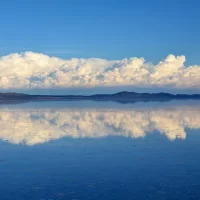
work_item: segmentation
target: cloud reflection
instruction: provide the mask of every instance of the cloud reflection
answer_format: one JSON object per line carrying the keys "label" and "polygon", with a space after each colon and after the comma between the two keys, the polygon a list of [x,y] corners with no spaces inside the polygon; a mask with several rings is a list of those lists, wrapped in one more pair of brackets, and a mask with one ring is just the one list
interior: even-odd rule
{"label": "cloud reflection", "polygon": [[109,136],[121,136],[133,138],[142,138],[151,133],[156,131],[165,136],[170,140],[181,139],[185,139],[187,134],[186,132],[186,128],[195,129],[200,129],[200,107],[186,106],[187,107],[157,108],[149,108],[137,109],[133,108],[129,109],[115,108],[111,109],[101,108],[96,109],[92,108],[79,109],[74,108],[52,109],[41,108],[35,109],[26,109],[0,108],[0,139],[14,144],[21,144],[32,145],[41,144],[52,140],[56,140],[64,137],[81,138],[99,138]]}

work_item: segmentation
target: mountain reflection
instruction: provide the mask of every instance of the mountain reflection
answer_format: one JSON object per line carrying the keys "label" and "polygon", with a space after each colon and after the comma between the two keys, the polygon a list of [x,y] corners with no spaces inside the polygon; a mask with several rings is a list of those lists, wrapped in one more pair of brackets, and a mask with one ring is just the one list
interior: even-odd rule
{"label": "mountain reflection", "polygon": [[52,109],[43,108],[33,109],[27,108],[23,109],[5,108],[0,108],[0,140],[7,141],[13,144],[21,144],[32,145],[44,143],[52,140],[56,140],[64,137],[81,138],[99,138],[109,136],[121,136],[133,138],[141,138],[146,136],[144,135],[157,131],[166,136],[170,140],[181,139],[185,139],[187,134],[185,128],[196,129],[200,129],[200,107],[190,106],[179,107],[149,108],[145,108],[137,109],[133,108],[127,109],[120,108],[120,109],[115,108],[111,109],[101,108],[84,108],[80,109],[72,108]]}

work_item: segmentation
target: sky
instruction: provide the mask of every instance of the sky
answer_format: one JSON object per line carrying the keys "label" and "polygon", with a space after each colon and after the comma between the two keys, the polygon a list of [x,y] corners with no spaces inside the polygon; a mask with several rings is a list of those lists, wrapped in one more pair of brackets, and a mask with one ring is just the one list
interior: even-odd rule
{"label": "sky", "polygon": [[[100,0],[102,1],[88,0],[83,1],[75,0],[59,0],[55,1],[51,0],[37,0],[31,1],[27,0],[15,1],[8,0],[1,2],[0,11],[0,64],[1,76],[0,89],[17,88],[25,89],[46,88],[45,83],[33,85],[31,80],[41,78],[42,74],[47,73],[51,75],[56,71],[61,71],[61,65],[68,63],[73,58],[79,59],[84,58],[93,66],[87,67],[92,69],[90,74],[92,77],[100,76],[104,78],[105,72],[120,67],[115,63],[123,62],[126,58],[130,60],[135,57],[139,59],[144,58],[145,63],[152,63],[147,66],[140,67],[140,72],[137,76],[144,72],[144,67],[148,72],[148,77],[143,77],[144,81],[137,81],[137,85],[134,81],[111,81],[89,84],[84,84],[80,80],[75,87],[84,86],[94,86],[98,87],[104,85],[107,87],[130,85],[148,87],[149,76],[156,70],[160,62],[165,62],[168,56],[173,55],[177,59],[182,56],[182,64],[175,67],[167,65],[171,72],[162,71],[158,72],[167,75],[168,79],[176,79],[177,73],[182,75],[180,78],[169,83],[169,80],[151,82],[152,88],[159,86],[172,88],[177,87],[188,91],[188,87],[182,82],[188,82],[188,78],[183,71],[183,69],[193,66],[191,73],[196,74],[195,80],[189,88],[197,88],[200,84],[198,77],[200,75],[199,68],[195,68],[200,65],[200,22],[199,1],[189,0],[184,1],[160,0],[142,0],[138,1],[130,0]],[[62,60],[56,63],[46,65],[42,59],[47,55],[51,61],[52,56]],[[83,61],[78,60],[76,64],[68,65],[68,71],[78,65]],[[48,88],[60,87],[61,85],[54,83],[48,84]],[[101,59],[101,63],[97,62],[91,64],[91,58],[96,58]],[[62,87],[70,88],[75,86],[62,83]],[[31,70],[23,75],[24,68]],[[31,52],[32,57],[27,58],[26,55]],[[35,60],[39,53],[40,59]],[[82,71],[87,70],[81,65]],[[29,66],[30,60],[26,60],[31,58],[31,67]],[[135,73],[135,69],[129,73]],[[23,85],[21,79],[26,82]],[[153,70],[149,68],[153,65]],[[84,75],[89,75],[86,71]],[[16,58],[16,52],[19,58]],[[77,70],[72,73],[78,73]],[[136,68],[134,64],[132,68]]]}

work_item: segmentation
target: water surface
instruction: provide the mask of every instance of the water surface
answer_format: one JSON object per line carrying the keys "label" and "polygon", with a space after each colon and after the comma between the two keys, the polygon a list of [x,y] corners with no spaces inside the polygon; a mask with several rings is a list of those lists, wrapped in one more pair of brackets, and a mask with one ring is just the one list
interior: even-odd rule
{"label": "water surface", "polygon": [[200,131],[200,103],[191,101],[183,102],[179,101],[164,103],[147,103],[123,104],[108,102],[99,103],[98,102],[43,102],[0,106],[0,171],[1,175],[0,190],[0,199],[4,200],[19,199],[36,199],[40,200],[61,199],[139,199],[200,199],[199,184],[200,174]]}

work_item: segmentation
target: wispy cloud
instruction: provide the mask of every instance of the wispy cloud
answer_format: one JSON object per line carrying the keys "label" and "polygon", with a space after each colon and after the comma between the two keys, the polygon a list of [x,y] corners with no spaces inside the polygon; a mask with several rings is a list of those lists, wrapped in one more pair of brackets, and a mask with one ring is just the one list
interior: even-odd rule
{"label": "wispy cloud", "polygon": [[53,50],[51,51],[44,51],[45,54],[75,54],[80,53],[83,51],[73,50]]}

